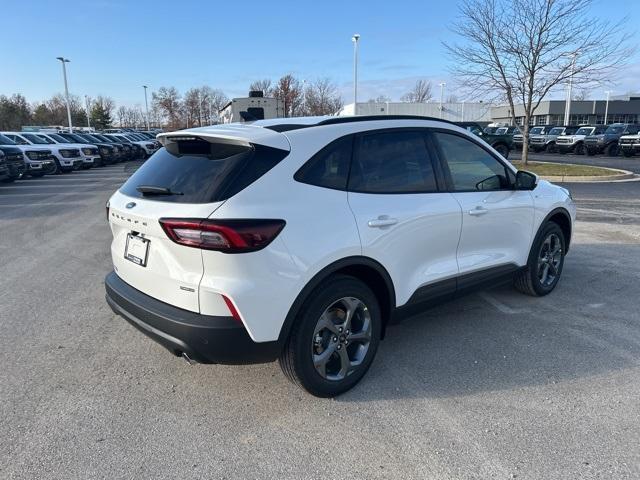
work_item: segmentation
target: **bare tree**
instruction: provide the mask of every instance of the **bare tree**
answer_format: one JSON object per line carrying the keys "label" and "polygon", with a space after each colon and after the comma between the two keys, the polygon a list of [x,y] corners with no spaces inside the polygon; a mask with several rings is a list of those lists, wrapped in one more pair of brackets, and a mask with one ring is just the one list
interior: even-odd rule
{"label": "bare tree", "polygon": [[304,93],[304,108],[302,113],[306,115],[328,115],[337,113],[343,107],[343,101],[337,90],[336,86],[329,78],[324,78],[308,84]]}
{"label": "bare tree", "polygon": [[185,93],[183,103],[184,113],[186,116],[186,125],[190,127],[195,126],[202,126],[202,110],[201,91],[197,88],[192,88]]}
{"label": "bare tree", "polygon": [[161,87],[157,92],[152,92],[152,105],[157,108],[166,119],[167,119],[169,128],[174,129],[180,128],[185,124],[181,121],[182,107],[180,100],[180,95],[175,87]]}
{"label": "bare tree", "polygon": [[261,80],[254,81],[250,84],[249,89],[251,91],[262,91],[265,96],[269,96],[272,92],[272,81],[269,79],[263,79]]}
{"label": "bare tree", "polygon": [[290,117],[296,116],[301,113],[301,109],[303,97],[301,82],[291,74],[287,74],[281,78],[273,89],[271,94],[276,98],[281,99],[284,105],[284,117]]}
{"label": "bare tree", "polygon": [[522,125],[523,141],[522,159],[527,164],[528,156],[529,121],[541,102],[553,88],[571,81],[575,87],[595,85],[609,79],[617,67],[623,64],[629,53],[622,30],[624,21],[613,24],[594,16],[591,8],[592,0],[583,0],[578,8],[573,0],[464,0],[460,6],[459,19],[451,27],[452,32],[461,38],[463,44],[443,43],[452,60],[452,72],[471,95],[508,102],[513,123],[516,123],[516,102],[520,103],[524,112]]}
{"label": "bare tree", "polygon": [[421,79],[416,82],[416,83],[412,89],[401,97],[401,101],[405,102],[414,103],[425,103],[432,99],[432,87],[431,82]]}

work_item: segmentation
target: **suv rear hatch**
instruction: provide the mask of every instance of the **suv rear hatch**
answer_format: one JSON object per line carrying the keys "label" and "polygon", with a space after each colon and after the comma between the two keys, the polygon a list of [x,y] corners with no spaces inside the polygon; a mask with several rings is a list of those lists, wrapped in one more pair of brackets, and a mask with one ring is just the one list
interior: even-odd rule
{"label": "suv rear hatch", "polygon": [[159,300],[190,311],[199,312],[199,285],[204,271],[201,250],[176,243],[167,236],[160,223],[160,218],[189,219],[206,219],[228,199],[258,179],[289,154],[289,143],[283,134],[258,127],[243,126],[239,127],[211,127],[161,135],[160,140],[165,146],[138,169],[109,201],[107,212],[113,235],[111,250],[114,268],[119,277],[133,287]]}

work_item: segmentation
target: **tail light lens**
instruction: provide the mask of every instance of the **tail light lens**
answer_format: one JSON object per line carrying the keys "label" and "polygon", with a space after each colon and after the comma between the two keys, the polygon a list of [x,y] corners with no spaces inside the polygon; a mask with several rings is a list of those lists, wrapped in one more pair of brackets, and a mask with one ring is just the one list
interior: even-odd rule
{"label": "tail light lens", "polygon": [[222,220],[165,218],[160,218],[160,224],[169,238],[180,245],[208,250],[214,250],[229,253],[242,253],[256,251],[262,249],[272,242],[285,226],[285,220],[265,219],[254,219]]}

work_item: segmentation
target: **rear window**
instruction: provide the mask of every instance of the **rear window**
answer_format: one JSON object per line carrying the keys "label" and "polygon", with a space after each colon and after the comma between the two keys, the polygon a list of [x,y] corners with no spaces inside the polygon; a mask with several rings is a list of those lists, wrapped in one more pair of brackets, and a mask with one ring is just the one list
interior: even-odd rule
{"label": "rear window", "polygon": [[[128,196],[166,202],[183,203],[208,203],[226,200],[254,182],[287,156],[287,151],[259,145],[246,146],[234,144],[214,143],[199,140],[175,143],[166,148],[161,148],[133,174],[119,190]],[[142,194],[137,188],[141,186],[157,187],[168,190],[169,194]]]}

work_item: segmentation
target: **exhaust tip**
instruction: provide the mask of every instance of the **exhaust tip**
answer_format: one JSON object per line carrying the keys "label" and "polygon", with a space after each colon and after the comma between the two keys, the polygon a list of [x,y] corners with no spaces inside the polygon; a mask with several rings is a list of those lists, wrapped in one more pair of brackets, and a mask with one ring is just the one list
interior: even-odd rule
{"label": "exhaust tip", "polygon": [[189,357],[185,352],[182,352],[181,357],[190,365],[194,365],[194,364],[198,362],[196,362]]}

